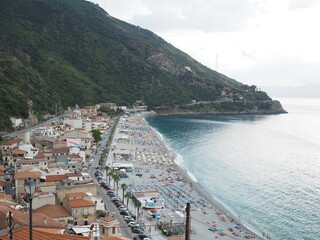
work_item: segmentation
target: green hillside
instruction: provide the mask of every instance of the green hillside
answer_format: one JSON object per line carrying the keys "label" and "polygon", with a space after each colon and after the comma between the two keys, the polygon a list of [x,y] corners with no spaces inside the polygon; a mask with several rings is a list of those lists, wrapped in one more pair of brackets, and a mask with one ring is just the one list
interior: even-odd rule
{"label": "green hillside", "polygon": [[12,116],[24,118],[28,117],[27,104],[28,99],[32,99],[34,112],[40,115],[54,112],[56,102],[61,109],[77,103],[81,106],[103,102],[114,102],[119,104],[130,105],[137,99],[141,99],[152,108],[163,106],[170,106],[189,103],[193,99],[199,101],[210,101],[221,97],[222,88],[229,86],[230,92],[241,94],[246,101],[271,100],[264,92],[251,91],[249,87],[205,67],[189,56],[172,46],[150,31],[129,24],[112,17],[97,5],[83,0],[0,0],[0,129],[10,128],[8,118]]}

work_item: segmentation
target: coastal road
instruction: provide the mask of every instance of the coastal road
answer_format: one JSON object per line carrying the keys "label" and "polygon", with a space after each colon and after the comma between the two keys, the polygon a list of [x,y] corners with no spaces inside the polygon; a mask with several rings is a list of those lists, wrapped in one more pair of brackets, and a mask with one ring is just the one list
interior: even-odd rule
{"label": "coastal road", "polygon": [[35,129],[41,126],[48,125],[48,124],[52,124],[54,122],[59,121],[61,116],[57,116],[59,117],[55,117],[48,120],[44,122],[43,122],[31,127],[19,130],[16,131],[9,134],[4,135],[3,137],[6,138],[13,138],[17,137],[17,133],[21,132],[30,131]]}
{"label": "coastal road", "polygon": [[[120,227],[119,231],[121,235],[129,238],[133,238],[135,234],[132,234],[130,226],[129,228],[126,223],[116,207],[110,200],[109,196],[106,194],[106,190],[104,189],[97,183],[98,185],[98,192],[101,197],[102,197],[105,207],[109,213],[114,215],[114,216],[119,222]],[[93,180],[97,182],[96,177],[95,179],[94,173],[96,169],[99,165],[99,160],[103,151],[103,149],[106,145],[108,140],[111,133],[111,131],[116,121],[115,119],[112,125],[103,136],[101,141],[99,142],[99,146],[96,151],[96,154],[94,158],[94,161],[89,169],[89,174]]]}

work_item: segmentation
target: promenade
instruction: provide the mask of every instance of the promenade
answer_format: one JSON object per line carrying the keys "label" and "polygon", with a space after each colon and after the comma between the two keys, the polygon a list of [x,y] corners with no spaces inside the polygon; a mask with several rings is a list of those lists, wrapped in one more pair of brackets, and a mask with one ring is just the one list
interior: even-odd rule
{"label": "promenade", "polygon": [[[191,202],[191,239],[262,239],[243,226],[242,222],[230,213],[218,203],[193,180],[192,177],[188,176],[187,172],[175,163],[176,155],[168,149],[158,134],[151,129],[144,120],[142,114],[136,114],[126,118],[121,118],[117,127],[107,160],[106,165],[111,166],[114,164],[128,164],[132,165],[133,172],[126,172],[128,178],[121,178],[118,191],[120,196],[122,196],[121,184],[127,184],[126,192],[133,192],[145,190],[156,190],[164,201],[164,209],[157,209],[157,215],[159,219],[151,217],[146,210],[141,210],[139,216],[139,221],[146,226],[153,239],[167,239],[155,226],[158,221],[169,222],[174,225],[183,226],[185,219],[185,209],[187,202]],[[136,210],[131,203],[128,210],[135,212]],[[208,229],[212,227],[212,231]]]}

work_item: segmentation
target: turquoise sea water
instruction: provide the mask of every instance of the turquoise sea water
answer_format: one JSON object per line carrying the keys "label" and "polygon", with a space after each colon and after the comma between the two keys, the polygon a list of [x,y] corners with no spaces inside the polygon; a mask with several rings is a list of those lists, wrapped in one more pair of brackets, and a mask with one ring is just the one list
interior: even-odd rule
{"label": "turquoise sea water", "polygon": [[266,233],[273,239],[289,240],[294,239],[315,240],[320,239],[320,99],[279,99],[289,113],[278,115],[246,115],[218,116],[210,114],[178,116],[154,116],[146,119],[151,126],[161,133],[169,147],[183,158],[183,166],[191,171],[202,186],[218,200],[227,206],[237,215],[260,231]]}

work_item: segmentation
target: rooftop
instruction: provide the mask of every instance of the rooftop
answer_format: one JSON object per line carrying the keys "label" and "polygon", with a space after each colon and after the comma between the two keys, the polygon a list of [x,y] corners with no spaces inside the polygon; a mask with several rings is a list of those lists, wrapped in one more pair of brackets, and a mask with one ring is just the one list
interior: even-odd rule
{"label": "rooftop", "polygon": [[13,149],[12,152],[12,154],[25,154],[29,152],[23,150],[17,149]]}
{"label": "rooftop", "polygon": [[0,193],[0,199],[4,198],[5,199],[12,200],[12,196],[10,194]]}
{"label": "rooftop", "polygon": [[[7,229],[7,223],[6,218],[7,212],[11,211],[13,215],[13,221],[15,222],[16,226],[23,225],[29,225],[29,213],[27,212],[22,212],[9,207],[8,206],[0,205],[0,230]],[[64,228],[62,224],[54,220],[50,217],[41,213],[34,213],[33,216],[33,226],[35,227],[54,228],[58,228],[62,229]],[[21,238],[17,238],[15,239],[19,239]]]}
{"label": "rooftop", "polygon": [[110,216],[107,216],[105,217],[99,220],[101,220],[107,222],[111,222],[116,220],[117,219]]}
{"label": "rooftop", "polygon": [[57,205],[47,204],[35,210],[34,213],[41,213],[46,215],[52,218],[66,217],[70,217],[71,215],[63,206],[59,205]]}
{"label": "rooftop", "polygon": [[86,197],[89,195],[87,193],[83,192],[75,192],[77,193],[72,193],[66,194],[68,198],[79,197]]}
{"label": "rooftop", "polygon": [[41,158],[37,158],[35,159],[30,159],[18,160],[17,163],[30,163],[41,162],[45,162],[49,160]]}
{"label": "rooftop", "polygon": [[41,173],[36,171],[20,171],[15,174],[15,178],[16,180],[20,180],[27,179],[29,177],[35,179],[40,179],[41,175]]}
{"label": "rooftop", "polygon": [[73,200],[69,200],[70,205],[72,208],[81,207],[86,207],[95,206],[97,205],[93,202],[89,200],[79,199],[75,199]]}
{"label": "rooftop", "polygon": [[[46,232],[45,229],[33,229],[33,236],[32,236],[34,240],[80,240],[84,239],[88,240],[91,238],[87,237],[79,236],[54,233]],[[17,229],[13,231],[13,235],[14,239],[21,240],[29,240],[29,229],[26,225],[22,227]],[[6,240],[8,239],[7,235],[5,235],[0,237],[0,240]]]}
{"label": "rooftop", "polygon": [[150,197],[159,197],[160,195],[156,190],[150,189],[152,190],[137,191],[132,194],[137,198]]}
{"label": "rooftop", "polygon": [[46,175],[46,181],[49,182],[62,181],[68,177],[65,175]]}
{"label": "rooftop", "polygon": [[1,143],[1,145],[11,145],[19,143],[19,142],[23,140],[19,138],[17,138],[12,140],[11,140]]}

